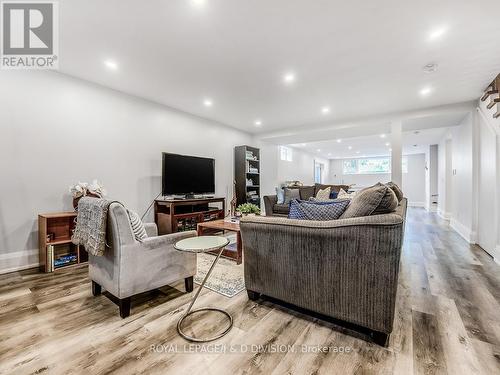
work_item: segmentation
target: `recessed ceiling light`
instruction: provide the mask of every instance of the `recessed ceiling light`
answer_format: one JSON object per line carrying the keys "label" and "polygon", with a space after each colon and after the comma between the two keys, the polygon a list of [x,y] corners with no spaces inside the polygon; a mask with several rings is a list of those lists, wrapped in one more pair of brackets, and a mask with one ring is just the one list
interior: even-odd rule
{"label": "recessed ceiling light", "polygon": [[315,151],[320,152],[321,152],[321,149],[318,149]]}
{"label": "recessed ceiling light", "polygon": [[425,87],[420,90],[420,95],[423,96],[427,96],[432,92],[432,88],[428,87]]}
{"label": "recessed ceiling light", "polygon": [[342,141],[342,139],[337,139],[336,141],[337,143],[341,143]]}
{"label": "recessed ceiling light", "polygon": [[388,142],[384,144],[386,145],[384,146],[390,146],[390,143]]}
{"label": "recessed ceiling light", "polygon": [[360,151],[356,151],[356,154],[360,154]]}
{"label": "recessed ceiling light", "polygon": [[213,103],[211,99],[204,99],[203,103],[205,107],[212,107],[213,105]]}
{"label": "recessed ceiling light", "polygon": [[391,152],[392,152],[392,148],[389,148],[388,151]]}
{"label": "recessed ceiling light", "polygon": [[427,64],[422,68],[424,72],[428,73],[432,73],[437,71],[438,67],[438,64],[434,63],[431,63]]}
{"label": "recessed ceiling light", "polygon": [[205,6],[206,4],[206,0],[191,0],[190,2],[193,7],[200,8]]}
{"label": "recessed ceiling light", "polygon": [[440,38],[447,32],[448,28],[444,26],[442,26],[431,31],[429,35],[429,38],[431,41],[436,40]]}
{"label": "recessed ceiling light", "polygon": [[255,126],[257,127],[261,127],[262,125],[262,121],[260,120],[256,120],[254,123]]}
{"label": "recessed ceiling light", "polygon": [[294,82],[296,78],[294,73],[291,72],[284,74],[283,79],[284,83],[289,84],[293,83]]}
{"label": "recessed ceiling light", "polygon": [[386,134],[382,134],[381,133],[380,138],[386,138]]}
{"label": "recessed ceiling light", "polygon": [[330,112],[330,108],[326,106],[324,107],[322,107],[321,110],[322,114],[328,114]]}
{"label": "recessed ceiling light", "polygon": [[351,150],[352,148],[352,146],[348,146],[348,149]]}
{"label": "recessed ceiling light", "polygon": [[306,143],[302,143],[301,146],[304,147],[306,146]]}
{"label": "recessed ceiling light", "polygon": [[112,60],[106,60],[104,63],[106,67],[112,70],[117,70],[118,68],[118,66],[116,62]]}

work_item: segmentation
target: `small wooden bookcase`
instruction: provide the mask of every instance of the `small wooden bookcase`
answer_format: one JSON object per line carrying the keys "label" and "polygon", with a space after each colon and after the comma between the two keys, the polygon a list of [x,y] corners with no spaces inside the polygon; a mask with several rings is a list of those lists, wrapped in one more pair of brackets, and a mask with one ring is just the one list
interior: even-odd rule
{"label": "small wooden bookcase", "polygon": [[77,212],[61,212],[59,213],[38,214],[39,236],[39,263],[41,272],[52,272],[58,269],[84,263],[88,261],[88,255],[83,247],[72,244],[71,237],[75,228]]}

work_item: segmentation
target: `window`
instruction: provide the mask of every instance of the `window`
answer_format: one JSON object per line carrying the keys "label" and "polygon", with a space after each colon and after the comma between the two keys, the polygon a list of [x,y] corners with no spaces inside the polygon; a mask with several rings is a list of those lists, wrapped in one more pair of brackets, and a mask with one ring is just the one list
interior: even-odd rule
{"label": "window", "polygon": [[323,175],[324,165],[321,163],[315,161],[314,166],[314,179],[315,183],[322,184],[323,182]]}
{"label": "window", "polygon": [[[343,174],[391,174],[391,157],[380,157],[378,158],[347,159],[343,160]],[[408,173],[408,158],[403,156],[402,161],[402,173]]]}
{"label": "window", "polygon": [[280,159],[284,161],[289,161],[289,162],[293,161],[292,149],[288,147],[282,146],[280,146]]}

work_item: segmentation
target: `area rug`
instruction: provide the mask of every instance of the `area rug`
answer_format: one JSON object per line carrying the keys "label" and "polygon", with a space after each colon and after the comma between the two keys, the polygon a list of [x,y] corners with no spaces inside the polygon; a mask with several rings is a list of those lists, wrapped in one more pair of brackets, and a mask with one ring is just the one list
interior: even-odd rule
{"label": "area rug", "polygon": [[[232,297],[245,290],[243,264],[237,265],[234,261],[220,257],[204,287],[227,297]],[[197,255],[197,273],[194,278],[194,282],[199,285],[201,284],[216,256],[211,254],[201,253]]]}

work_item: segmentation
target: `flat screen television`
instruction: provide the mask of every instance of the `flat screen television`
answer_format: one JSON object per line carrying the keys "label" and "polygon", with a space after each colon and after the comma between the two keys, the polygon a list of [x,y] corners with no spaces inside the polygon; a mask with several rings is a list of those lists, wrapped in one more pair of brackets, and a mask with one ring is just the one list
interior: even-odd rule
{"label": "flat screen television", "polygon": [[162,196],[173,195],[183,195],[191,197],[195,194],[215,194],[215,159],[166,153],[162,153]]}

